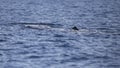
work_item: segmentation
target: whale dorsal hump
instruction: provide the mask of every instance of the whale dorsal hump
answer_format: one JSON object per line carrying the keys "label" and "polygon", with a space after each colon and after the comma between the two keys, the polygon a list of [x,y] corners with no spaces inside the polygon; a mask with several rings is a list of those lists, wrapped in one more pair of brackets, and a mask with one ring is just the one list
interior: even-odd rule
{"label": "whale dorsal hump", "polygon": [[76,30],[80,30],[75,26],[71,29]]}

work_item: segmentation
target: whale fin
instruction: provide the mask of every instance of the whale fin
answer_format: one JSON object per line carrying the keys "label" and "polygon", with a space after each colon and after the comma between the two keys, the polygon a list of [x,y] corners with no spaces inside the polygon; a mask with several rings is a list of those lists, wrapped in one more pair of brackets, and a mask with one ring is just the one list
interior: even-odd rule
{"label": "whale fin", "polygon": [[80,30],[75,26],[71,29],[76,30]]}

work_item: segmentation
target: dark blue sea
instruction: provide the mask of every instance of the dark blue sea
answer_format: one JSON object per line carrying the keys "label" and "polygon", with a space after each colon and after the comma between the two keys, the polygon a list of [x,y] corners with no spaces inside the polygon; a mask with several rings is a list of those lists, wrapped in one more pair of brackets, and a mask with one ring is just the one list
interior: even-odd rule
{"label": "dark blue sea", "polygon": [[[0,68],[120,68],[120,0],[0,0]],[[51,26],[51,28],[47,29],[48,28],[37,29],[25,27],[25,25],[44,25]],[[70,29],[75,26],[80,30],[78,31],[74,31]],[[53,28],[57,28],[54,31]],[[65,31],[61,31],[61,29],[63,30]]]}

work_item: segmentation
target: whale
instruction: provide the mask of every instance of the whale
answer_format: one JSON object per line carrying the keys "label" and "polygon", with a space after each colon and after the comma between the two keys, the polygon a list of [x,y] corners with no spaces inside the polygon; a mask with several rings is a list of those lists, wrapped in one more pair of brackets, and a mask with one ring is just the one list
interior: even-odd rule
{"label": "whale", "polygon": [[[53,30],[58,31],[69,32],[73,32],[80,33],[89,32],[89,30],[87,29],[82,29],[84,28],[80,29],[76,26],[74,26],[70,28],[65,28],[61,26],[60,26],[57,24],[51,24],[54,26],[52,26],[49,24],[24,24],[24,27],[27,28],[35,29],[42,30]],[[55,27],[56,25],[60,27]]]}
{"label": "whale", "polygon": [[[120,33],[115,32],[113,31],[112,33],[106,32],[108,31],[107,29],[105,33],[105,31],[101,31],[96,29],[97,28],[93,29],[81,28],[79,28],[76,26],[71,27],[71,28],[57,27],[52,26],[49,24],[25,24],[24,26],[27,28],[38,29],[40,29],[44,30],[42,29],[51,30],[61,31],[68,32],[74,32],[79,34],[83,33],[87,34],[91,33],[89,34],[103,34],[112,35],[110,34],[115,35],[120,35]],[[55,25],[55,24],[54,23],[54,25]]]}
{"label": "whale", "polygon": [[[16,23],[11,23],[8,25],[19,25],[23,27],[32,29],[36,29],[45,30],[43,29],[51,30],[64,31],[89,31],[87,29],[83,28],[83,27],[79,29],[77,26],[74,26],[70,28],[68,28],[62,27],[65,25],[51,23],[30,23],[26,22],[28,23],[24,22],[18,22],[20,23],[16,22],[18,23],[14,22]],[[6,25],[5,23],[4,25]]]}
{"label": "whale", "polygon": [[62,27],[65,26],[60,24],[46,23],[27,23],[22,22],[18,23],[16,23],[4,24],[1,25],[18,25],[24,28],[34,29],[43,30],[51,30],[55,31],[53,30],[58,31],[69,32],[73,32],[81,34],[82,33],[88,34],[86,33],[90,34],[89,33],[95,34],[93,33],[97,34],[95,33],[100,34],[114,35],[120,35],[119,31],[118,33],[116,28],[116,30],[113,28],[101,27],[97,27],[93,28],[95,27],[90,28],[86,28],[81,26],[82,27],[73,26],[70,28]]}

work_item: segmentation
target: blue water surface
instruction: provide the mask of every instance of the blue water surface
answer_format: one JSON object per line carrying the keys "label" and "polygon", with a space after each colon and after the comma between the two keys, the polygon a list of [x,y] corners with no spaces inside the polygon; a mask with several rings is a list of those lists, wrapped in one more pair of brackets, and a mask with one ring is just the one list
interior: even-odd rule
{"label": "blue water surface", "polygon": [[[120,0],[0,0],[0,68],[120,68]],[[59,28],[55,30],[47,29],[34,29],[25,27],[23,26],[28,23],[29,24],[37,24],[44,23],[49,26],[53,25],[52,28]],[[79,30],[80,29],[88,30],[90,31],[75,32],[77,31],[68,31],[65,29],[70,29],[74,26],[77,26]],[[60,31],[59,29],[63,29],[66,31]],[[25,24],[20,24],[23,23]]]}

